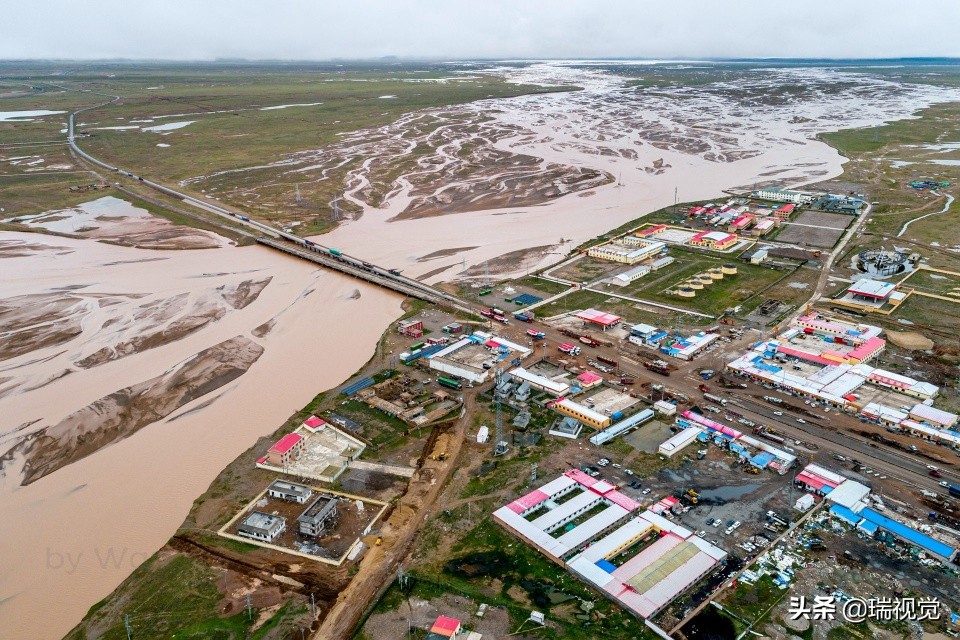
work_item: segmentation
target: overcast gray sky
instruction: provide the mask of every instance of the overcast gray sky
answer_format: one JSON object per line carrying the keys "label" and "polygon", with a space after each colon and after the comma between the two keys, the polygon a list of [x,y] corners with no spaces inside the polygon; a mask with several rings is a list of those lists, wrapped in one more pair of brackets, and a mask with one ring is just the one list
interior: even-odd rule
{"label": "overcast gray sky", "polygon": [[294,59],[367,58],[385,56],[448,58],[683,57],[859,57],[960,56],[960,0],[941,0],[597,0],[289,0],[47,0],[41,3],[7,0],[0,11],[0,58],[133,58],[199,60],[229,57],[256,59]]}

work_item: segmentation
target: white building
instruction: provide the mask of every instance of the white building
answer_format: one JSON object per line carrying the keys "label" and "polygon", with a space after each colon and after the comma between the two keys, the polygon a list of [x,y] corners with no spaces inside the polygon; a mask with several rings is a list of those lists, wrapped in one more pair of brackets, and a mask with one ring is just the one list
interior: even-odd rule
{"label": "white building", "polygon": [[812,202],[815,199],[816,195],[810,192],[797,191],[775,188],[765,188],[752,193],[753,197],[772,201],[799,204],[804,204]]}
{"label": "white building", "polygon": [[477,384],[485,381],[491,377],[497,365],[505,360],[509,361],[516,358],[524,359],[532,352],[529,348],[491,334],[478,331],[428,357],[430,369]]}
{"label": "white building", "polygon": [[660,253],[666,246],[664,242],[647,240],[630,236],[628,236],[619,240],[591,247],[587,251],[588,256],[610,261],[628,264],[633,264],[652,257]]}
{"label": "white building", "polygon": [[509,373],[512,377],[520,380],[527,384],[531,387],[548,393],[554,396],[559,397],[564,395],[570,391],[570,385],[566,382],[554,380],[531,372],[521,367],[513,368]]}
{"label": "white building", "polygon": [[695,441],[702,431],[694,427],[689,427],[680,431],[664,442],[658,448],[659,454],[669,458],[680,452],[684,448]]}

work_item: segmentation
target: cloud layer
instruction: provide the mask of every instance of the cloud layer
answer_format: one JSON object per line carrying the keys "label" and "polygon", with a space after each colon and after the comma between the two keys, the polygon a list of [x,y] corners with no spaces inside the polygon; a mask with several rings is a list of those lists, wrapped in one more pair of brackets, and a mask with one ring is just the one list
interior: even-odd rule
{"label": "cloud layer", "polygon": [[960,40],[947,25],[960,25],[960,3],[955,0],[809,0],[789,2],[774,0],[674,0],[666,3],[643,0],[483,0],[475,3],[452,0],[358,0],[340,4],[325,0],[181,0],[177,2],[98,0],[79,3],[66,0],[47,0],[41,7],[26,2],[8,3],[3,10],[4,35],[0,40],[0,59],[44,58],[209,60],[219,58],[318,60],[388,56],[430,58],[737,57],[855,57],[960,56]]}

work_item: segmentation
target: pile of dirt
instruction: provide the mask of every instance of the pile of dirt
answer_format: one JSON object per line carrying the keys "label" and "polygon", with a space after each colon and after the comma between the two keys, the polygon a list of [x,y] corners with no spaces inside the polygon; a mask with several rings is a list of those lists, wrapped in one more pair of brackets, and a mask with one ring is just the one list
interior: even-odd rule
{"label": "pile of dirt", "polygon": [[934,342],[922,334],[915,332],[906,332],[892,331],[888,330],[886,333],[889,341],[896,346],[910,350],[931,350],[934,346]]}

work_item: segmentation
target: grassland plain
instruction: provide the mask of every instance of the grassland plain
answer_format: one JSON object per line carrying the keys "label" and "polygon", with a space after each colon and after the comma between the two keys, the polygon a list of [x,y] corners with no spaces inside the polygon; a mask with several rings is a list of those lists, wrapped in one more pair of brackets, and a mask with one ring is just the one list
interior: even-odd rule
{"label": "grassland plain", "polygon": [[[941,210],[947,202],[945,194],[957,195],[960,178],[960,102],[933,106],[919,112],[915,119],[895,122],[874,128],[845,130],[822,135],[822,139],[850,158],[843,175],[822,185],[827,189],[836,184],[847,184],[863,190],[875,204],[862,234],[853,239],[835,265],[839,275],[855,278],[861,275],[852,267],[853,257],[863,249],[881,247],[889,249],[896,247],[919,252],[928,266],[960,272],[960,238],[956,232],[960,219],[960,206],[956,203],[945,212],[913,222],[902,235],[898,235],[906,222]],[[928,334],[949,357],[957,348],[955,337],[960,327],[960,305],[928,298],[912,297],[890,316],[870,316],[872,320],[886,327],[904,329],[904,323]],[[914,276],[919,289],[937,293],[944,281],[926,276]],[[951,184],[937,191],[913,189],[909,184],[915,180],[933,180]],[[906,282],[908,287],[914,283],[912,278]],[[942,164],[945,159],[957,163]]]}
{"label": "grassland plain", "polygon": [[[281,161],[286,154],[327,146],[344,133],[385,125],[410,112],[486,99],[557,90],[509,83],[500,77],[474,73],[470,66],[393,64],[375,65],[95,65],[66,69],[50,66],[0,65],[0,111],[39,109],[67,111],[104,102],[117,95],[121,100],[83,113],[77,123],[80,144],[94,156],[170,184],[193,177]],[[240,174],[225,183],[237,188],[253,178],[269,184],[273,190],[270,205],[241,198],[224,201],[270,221],[299,222],[301,233],[318,233],[333,226],[331,203],[343,188],[343,178],[352,165],[347,163],[331,172],[320,183],[304,187],[302,199],[297,203],[295,185],[278,178],[275,172]],[[65,113],[32,122],[0,122],[0,157],[35,154],[49,165],[72,164],[71,171],[79,168],[65,150]],[[4,215],[36,212],[47,207],[68,206],[81,200],[67,188],[78,179],[61,171],[45,176],[20,170],[2,178],[0,195],[9,205]],[[188,121],[182,128],[147,132],[141,128]]]}

